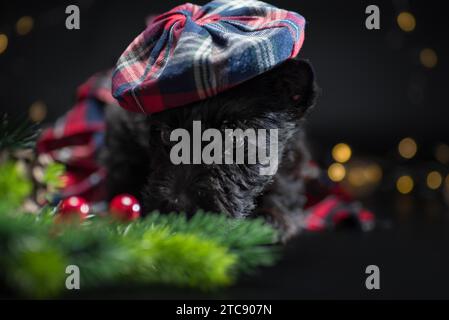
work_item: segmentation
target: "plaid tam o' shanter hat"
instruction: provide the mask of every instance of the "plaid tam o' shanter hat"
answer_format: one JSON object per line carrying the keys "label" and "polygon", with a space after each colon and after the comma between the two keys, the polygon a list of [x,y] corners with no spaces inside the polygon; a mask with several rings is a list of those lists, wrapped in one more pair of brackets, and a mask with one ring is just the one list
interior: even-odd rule
{"label": "plaid tam o' shanter hat", "polygon": [[146,28],[128,47],[119,59],[112,77],[112,93],[123,108],[132,111],[150,114],[177,107],[208,98],[265,72],[282,62],[297,55],[303,43],[305,20],[301,15],[275,7],[263,2],[252,0],[215,0],[202,7],[188,3],[179,6],[153,19]]}

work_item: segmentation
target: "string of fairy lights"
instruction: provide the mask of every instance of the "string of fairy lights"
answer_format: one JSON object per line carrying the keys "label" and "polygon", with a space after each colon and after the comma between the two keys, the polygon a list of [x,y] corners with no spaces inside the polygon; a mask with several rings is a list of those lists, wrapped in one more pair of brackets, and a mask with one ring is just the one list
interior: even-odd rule
{"label": "string of fairy lights", "polygon": [[[31,33],[35,26],[35,19],[30,16],[26,15],[18,18],[14,26],[13,30],[13,35],[8,36],[6,33],[0,33],[0,56],[6,52],[10,43],[10,38],[14,36],[22,37],[26,36]],[[41,100],[37,100],[31,104],[28,110],[28,114],[30,119],[35,122],[41,122],[46,118],[47,114],[47,107],[45,103]]]}
{"label": "string of fairy lights", "polygon": [[[442,191],[449,206],[449,145],[442,143],[434,144],[432,159],[421,166],[425,168],[419,172],[412,166],[419,151],[418,145],[414,137],[406,137],[398,142],[396,154],[399,158],[397,167],[392,176],[385,177],[384,171],[381,165],[372,160],[358,158],[354,159],[352,150],[349,144],[343,142],[335,145],[331,151],[332,161],[327,170],[328,177],[335,182],[339,182],[348,190],[357,195],[364,195],[372,193],[382,182],[390,185],[388,189],[394,188],[399,195],[408,195],[424,188],[431,192],[438,192]],[[413,32],[417,27],[417,21],[413,13],[408,10],[408,1],[395,1],[398,12],[393,30],[389,33],[387,41],[393,39],[394,43],[393,48],[398,49],[397,44],[404,45],[400,33],[407,34]],[[428,47],[420,48],[417,58],[421,66],[427,70],[435,68],[438,63],[438,56],[435,50]],[[413,94],[408,96],[412,102],[418,98]]]}
{"label": "string of fairy lights", "polygon": [[[19,16],[13,26],[0,26],[0,60],[7,52],[9,47],[10,47],[14,44],[17,37],[27,37],[36,27],[45,28],[62,24],[65,18],[65,14],[64,14],[66,6],[62,4],[59,4],[51,9],[39,13],[34,16],[26,15]],[[41,99],[37,99],[28,107],[28,116],[33,122],[40,123],[46,119],[48,111],[47,104]],[[85,0],[81,2],[77,4],[84,12],[90,8],[94,1],[92,0]]]}
{"label": "string of fairy lights", "polygon": [[[34,26],[34,19],[30,16],[21,16],[17,21],[14,28],[15,32],[18,36],[25,36],[31,32]],[[9,44],[9,37],[4,33],[0,33],[0,55],[6,52],[7,49]]]}
{"label": "string of fairy lights", "polygon": [[[404,11],[399,13],[396,20],[399,27],[403,32],[408,33],[413,32],[416,27],[416,20],[413,14],[406,11]],[[430,69],[436,67],[438,62],[438,58],[437,54],[434,49],[425,47],[421,49],[419,53],[419,60],[421,64],[425,67]]]}
{"label": "string of fairy lights", "polygon": [[[334,162],[329,166],[327,172],[330,179],[335,182],[342,182],[350,188],[374,187],[381,183],[383,178],[383,171],[381,165],[371,160],[361,159],[353,159],[353,152],[350,146],[346,143],[338,143],[332,148],[331,155]],[[420,180],[411,174],[399,174],[393,182],[397,191],[401,194],[407,194],[412,193],[417,183],[423,182],[429,190],[437,191],[442,188],[449,192],[449,173],[447,169],[449,162],[449,145],[442,143],[437,143],[434,148],[433,160],[427,167],[440,167],[444,169],[429,169],[425,175],[424,181],[417,181]],[[412,160],[418,154],[418,146],[415,140],[410,137],[405,137],[397,144],[397,155],[406,162]],[[440,165],[432,165],[437,162]]]}

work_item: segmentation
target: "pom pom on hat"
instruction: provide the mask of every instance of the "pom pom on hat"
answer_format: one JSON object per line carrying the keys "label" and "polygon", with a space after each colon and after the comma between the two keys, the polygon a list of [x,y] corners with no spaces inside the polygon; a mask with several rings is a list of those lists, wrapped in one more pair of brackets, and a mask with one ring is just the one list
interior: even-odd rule
{"label": "pom pom on hat", "polygon": [[188,3],[177,7],[151,20],[147,27],[128,47],[119,59],[112,77],[112,93],[122,107],[131,111],[150,114],[181,106],[208,98],[261,74],[271,69],[280,63],[297,55],[303,43],[305,19],[299,14],[278,8],[260,1],[250,0],[215,0],[202,7]]}

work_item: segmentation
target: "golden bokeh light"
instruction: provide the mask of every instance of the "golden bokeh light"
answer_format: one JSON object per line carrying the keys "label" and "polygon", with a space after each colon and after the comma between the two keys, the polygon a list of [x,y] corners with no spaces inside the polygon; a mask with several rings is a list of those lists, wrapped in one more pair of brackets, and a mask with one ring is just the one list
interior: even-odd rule
{"label": "golden bokeh light", "polygon": [[409,12],[401,12],[397,17],[397,23],[401,30],[405,32],[409,32],[413,31],[416,27],[416,20],[414,16],[414,15]]}
{"label": "golden bokeh light", "polygon": [[0,34],[0,54],[1,54],[6,51],[6,50],[8,46],[8,37],[4,34]]}
{"label": "golden bokeh light", "polygon": [[342,164],[338,163],[333,163],[328,169],[328,175],[331,180],[335,182],[339,182],[343,180],[345,178],[346,174],[346,170],[344,166]]}
{"label": "golden bokeh light", "polygon": [[366,179],[363,168],[359,167],[354,167],[353,169],[352,167],[348,174],[348,180],[351,185],[355,187],[359,187],[363,186],[366,182]]}
{"label": "golden bokeh light", "polygon": [[427,176],[427,186],[431,189],[435,190],[439,188],[441,185],[443,180],[441,175],[440,173],[436,171],[431,171]]}
{"label": "golden bokeh light", "polygon": [[34,122],[40,122],[44,120],[47,114],[47,107],[45,103],[41,101],[36,101],[30,106],[29,111],[29,118]]}
{"label": "golden bokeh light", "polygon": [[350,146],[344,143],[340,143],[336,145],[335,145],[332,150],[332,156],[334,160],[338,162],[343,163],[347,162],[351,158],[352,152]]}
{"label": "golden bokeh light", "polygon": [[357,163],[350,165],[347,169],[346,181],[349,183],[350,187],[357,189],[362,188],[373,188],[381,181],[383,173],[381,168],[378,164],[374,163]]}
{"label": "golden bokeh light", "polygon": [[368,183],[378,183],[382,179],[383,173],[381,167],[377,164],[372,164],[368,166],[367,166],[364,171],[364,176]]}
{"label": "golden bokeh light", "polygon": [[403,158],[410,159],[414,157],[417,151],[417,145],[415,141],[411,138],[408,137],[401,140],[398,147],[398,151],[399,153]]}
{"label": "golden bokeh light", "polygon": [[440,144],[436,147],[435,152],[435,157],[440,163],[444,164],[448,164],[449,162],[449,146],[445,144]]}
{"label": "golden bokeh light", "polygon": [[438,57],[436,53],[433,49],[427,48],[426,48],[420,51],[419,58],[422,65],[428,68],[433,68],[437,65],[438,61]]}
{"label": "golden bokeh light", "polygon": [[398,191],[403,194],[407,194],[411,192],[412,191],[414,187],[414,183],[413,179],[409,176],[405,175],[407,176],[402,176],[397,180],[396,185]]}
{"label": "golden bokeh light", "polygon": [[28,16],[22,16],[17,22],[15,28],[16,26],[16,31],[18,35],[22,35],[22,36],[27,34],[33,29],[34,25],[34,20],[32,17]]}

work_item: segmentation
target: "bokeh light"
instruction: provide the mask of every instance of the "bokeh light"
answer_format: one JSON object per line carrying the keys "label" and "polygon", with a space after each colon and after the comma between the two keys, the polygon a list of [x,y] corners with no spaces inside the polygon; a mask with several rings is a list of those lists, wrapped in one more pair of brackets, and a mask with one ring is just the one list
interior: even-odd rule
{"label": "bokeh light", "polygon": [[448,164],[449,162],[449,146],[446,144],[440,144],[436,147],[435,152],[435,157],[440,163],[444,164]]}
{"label": "bokeh light", "polygon": [[377,164],[372,164],[368,166],[367,166],[364,171],[364,175],[368,183],[377,183],[381,181],[383,175],[381,167]]}
{"label": "bokeh light", "polygon": [[396,183],[396,187],[399,192],[403,194],[407,194],[411,192],[413,190],[414,186],[414,182],[412,178],[410,176],[406,175],[404,176],[399,177]]}
{"label": "bokeh light", "polygon": [[414,15],[409,12],[402,12],[398,15],[397,19],[397,23],[401,30],[405,32],[410,32],[414,30],[416,26],[416,20],[414,16]]}
{"label": "bokeh light", "polygon": [[419,58],[422,65],[428,68],[433,68],[437,65],[438,61],[438,57],[436,53],[433,49],[427,48],[426,48],[420,51]]}
{"label": "bokeh light", "polygon": [[410,159],[414,157],[417,151],[417,144],[412,138],[408,137],[401,140],[398,147],[398,151],[399,153],[403,158]]}
{"label": "bokeh light", "polygon": [[8,37],[4,34],[0,34],[0,54],[4,53],[6,50],[8,46]]}
{"label": "bokeh light", "polygon": [[40,122],[44,120],[47,114],[47,107],[45,103],[41,101],[36,101],[30,106],[29,111],[29,118],[34,122]]}
{"label": "bokeh light", "polygon": [[335,145],[332,150],[332,156],[336,162],[344,163],[347,162],[351,158],[352,152],[350,146],[344,143],[340,143],[336,145]]}
{"label": "bokeh light", "polygon": [[363,186],[366,182],[366,181],[363,168],[359,167],[355,167],[350,169],[348,175],[348,180],[351,185],[355,187],[359,187]]}
{"label": "bokeh light", "polygon": [[370,164],[368,165],[360,165],[352,166],[348,171],[347,178],[349,183],[354,187],[359,187],[367,185],[374,185],[378,183],[382,178],[382,170],[379,165],[375,164]]}
{"label": "bokeh light", "polygon": [[339,182],[343,180],[345,178],[346,174],[346,170],[344,166],[342,164],[338,163],[334,163],[328,167],[328,175],[331,180],[335,182]]}
{"label": "bokeh light", "polygon": [[427,186],[431,189],[435,190],[439,188],[441,186],[443,179],[442,181],[442,177],[440,173],[436,171],[431,171],[427,176]]}
{"label": "bokeh light", "polygon": [[16,26],[16,31],[18,35],[22,35],[22,36],[27,34],[33,29],[34,25],[34,20],[32,17],[28,16],[23,16],[17,21]]}

